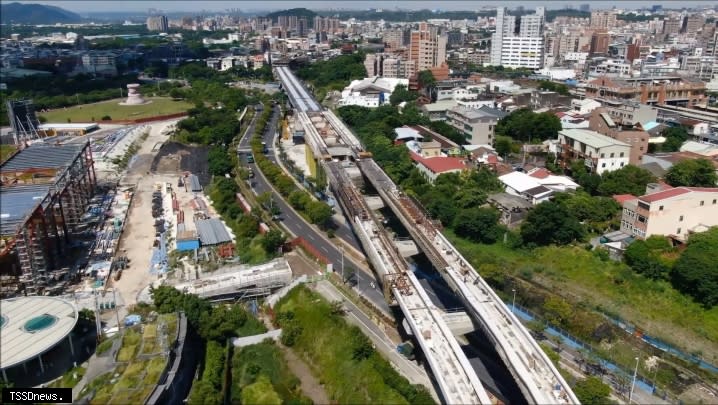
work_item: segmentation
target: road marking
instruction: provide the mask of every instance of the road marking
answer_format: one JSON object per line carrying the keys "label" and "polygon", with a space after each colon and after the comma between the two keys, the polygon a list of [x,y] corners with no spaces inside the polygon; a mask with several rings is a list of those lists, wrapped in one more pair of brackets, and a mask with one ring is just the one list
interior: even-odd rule
{"label": "road marking", "polygon": [[308,237],[310,239],[313,241],[315,241],[315,239],[312,234],[309,234]]}
{"label": "road marking", "polygon": [[329,253],[329,251],[325,248],[327,247],[322,246],[319,248],[323,250],[327,253]]}

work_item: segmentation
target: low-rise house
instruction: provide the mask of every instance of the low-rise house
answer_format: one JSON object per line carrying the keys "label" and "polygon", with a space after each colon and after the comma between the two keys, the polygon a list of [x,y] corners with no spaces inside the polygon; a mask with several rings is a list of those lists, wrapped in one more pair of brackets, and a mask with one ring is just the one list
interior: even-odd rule
{"label": "low-rise house", "polygon": [[630,145],[629,164],[638,165],[642,164],[643,155],[648,152],[648,147],[650,134],[639,127],[628,126],[617,124],[604,108],[597,108],[592,113],[589,122],[589,128],[594,131]]}
{"label": "low-rise house", "polygon": [[580,186],[570,178],[566,176],[555,175],[545,168],[535,168],[528,171],[526,174],[535,179],[542,185],[554,191],[560,192],[571,191],[576,191]]}
{"label": "low-rise house", "polygon": [[684,243],[692,233],[702,232],[713,226],[718,226],[718,188],[680,187],[672,187],[667,185],[649,184],[645,195],[624,200],[621,224],[621,231],[641,239],[645,239],[653,235],[662,235]]}
{"label": "low-rise house", "polygon": [[538,180],[522,172],[515,171],[498,177],[498,178],[505,186],[506,193],[521,197],[535,205],[545,201],[548,201],[554,192],[547,187],[542,185]]}
{"label": "low-rise house", "polygon": [[560,130],[558,138],[558,146],[559,152],[558,157],[564,167],[568,166],[572,160],[583,159],[589,171],[599,174],[608,171],[618,170],[628,164],[631,150],[631,146],[628,144],[590,130],[580,129],[570,129],[566,130]]}
{"label": "low-rise house", "polygon": [[462,107],[455,107],[447,111],[447,122],[465,136],[468,143],[473,144],[493,144],[494,140],[496,123],[502,118],[509,114],[500,110],[484,106],[477,109]]}
{"label": "low-rise house", "polygon": [[415,163],[420,172],[429,182],[433,183],[439,175],[446,173],[462,172],[469,169],[464,159],[455,157],[437,157],[425,158],[414,152],[410,152],[410,157]]}

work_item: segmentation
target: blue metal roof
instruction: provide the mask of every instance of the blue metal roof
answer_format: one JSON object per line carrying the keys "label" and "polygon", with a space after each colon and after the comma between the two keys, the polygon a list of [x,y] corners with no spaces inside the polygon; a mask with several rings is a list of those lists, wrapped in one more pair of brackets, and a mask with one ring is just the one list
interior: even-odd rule
{"label": "blue metal roof", "polygon": [[18,227],[24,224],[26,217],[38,207],[49,194],[50,185],[27,185],[23,186],[4,187],[0,188],[0,235],[14,235],[17,231]]}

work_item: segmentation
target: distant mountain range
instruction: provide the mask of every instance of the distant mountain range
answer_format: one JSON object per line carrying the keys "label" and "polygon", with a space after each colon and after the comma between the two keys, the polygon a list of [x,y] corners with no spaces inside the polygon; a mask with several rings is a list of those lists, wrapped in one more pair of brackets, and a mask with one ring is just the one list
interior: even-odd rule
{"label": "distant mountain range", "polygon": [[80,15],[58,7],[38,4],[9,3],[0,5],[0,21],[4,24],[31,24],[35,25],[42,24],[71,23],[78,23],[84,21]]}

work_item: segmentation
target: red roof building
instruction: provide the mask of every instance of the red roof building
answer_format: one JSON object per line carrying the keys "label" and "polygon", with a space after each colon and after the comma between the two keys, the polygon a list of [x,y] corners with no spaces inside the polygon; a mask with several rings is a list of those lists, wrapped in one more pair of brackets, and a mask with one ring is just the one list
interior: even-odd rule
{"label": "red roof building", "polygon": [[432,182],[440,175],[444,173],[458,172],[469,169],[464,159],[455,157],[439,157],[425,158],[415,153],[410,151],[410,157],[415,163],[420,172],[431,182]]}

